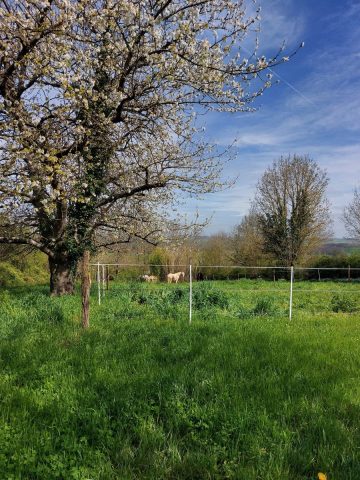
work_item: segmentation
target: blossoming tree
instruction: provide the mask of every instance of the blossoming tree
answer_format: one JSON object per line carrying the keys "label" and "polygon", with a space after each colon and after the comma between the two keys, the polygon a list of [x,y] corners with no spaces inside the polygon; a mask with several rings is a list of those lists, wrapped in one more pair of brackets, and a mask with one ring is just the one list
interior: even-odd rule
{"label": "blossoming tree", "polygon": [[258,56],[255,48],[250,60],[243,57],[240,47],[248,31],[255,28],[259,20],[258,12],[251,16],[245,13],[245,0],[0,0],[0,216],[7,219],[0,227],[0,243],[31,245],[45,253],[49,259],[51,293],[58,295],[72,292],[75,268],[84,251],[105,243],[126,241],[134,235],[151,241],[161,230],[161,209],[175,203],[180,191],[196,194],[212,191],[219,187],[220,160],[201,143],[194,127],[196,115],[206,110],[243,111],[271,84],[268,68],[288,59],[280,53],[270,59]]}

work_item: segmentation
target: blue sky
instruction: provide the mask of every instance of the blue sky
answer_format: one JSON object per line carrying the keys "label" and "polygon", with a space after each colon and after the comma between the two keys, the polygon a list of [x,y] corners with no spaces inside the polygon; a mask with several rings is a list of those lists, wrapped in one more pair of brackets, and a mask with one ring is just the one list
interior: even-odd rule
{"label": "blue sky", "polygon": [[341,237],[346,235],[341,219],[344,206],[351,200],[354,187],[360,184],[360,0],[264,0],[262,4],[262,32],[260,36],[260,52],[268,55],[279,47],[284,39],[287,43],[287,50],[291,51],[304,41],[306,46],[289,62],[276,68],[276,73],[284,80],[266,92],[256,104],[257,111],[253,113],[225,114],[209,114],[203,119],[208,139],[221,147],[229,145],[236,139],[235,158],[224,170],[224,176],[240,176],[233,188],[219,193],[208,195],[195,203],[202,217],[214,216],[205,233],[228,231],[246,215],[259,178],[268,165],[279,156],[295,153],[307,154],[327,170],[330,180],[328,194],[334,223],[333,228],[334,236]]}

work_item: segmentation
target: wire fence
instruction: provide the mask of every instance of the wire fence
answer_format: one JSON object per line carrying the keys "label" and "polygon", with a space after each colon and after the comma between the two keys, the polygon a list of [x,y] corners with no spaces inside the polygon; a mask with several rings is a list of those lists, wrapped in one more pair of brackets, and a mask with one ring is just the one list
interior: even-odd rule
{"label": "wire fence", "polygon": [[[193,321],[194,299],[193,282],[209,282],[213,280],[232,280],[232,283],[227,282],[226,291],[236,294],[255,292],[259,294],[270,293],[286,296],[289,321],[293,318],[294,298],[299,293],[308,295],[313,294],[346,294],[357,295],[359,290],[355,286],[357,281],[360,281],[360,268],[348,267],[317,267],[255,266],[233,265],[203,265],[181,264],[173,265],[153,264],[117,263],[90,263],[93,273],[93,278],[97,287],[97,299],[99,306],[106,294],[110,289],[110,285],[113,280],[134,281],[149,283],[184,283],[188,284],[188,315],[189,323]],[[332,288],[313,288],[314,282],[326,284],[327,281],[331,281]],[[245,283],[236,282],[243,279],[254,281]],[[264,283],[258,284],[259,280],[267,280],[265,288]],[[337,288],[333,288],[335,277],[337,284]],[[352,284],[350,288],[345,286]]]}

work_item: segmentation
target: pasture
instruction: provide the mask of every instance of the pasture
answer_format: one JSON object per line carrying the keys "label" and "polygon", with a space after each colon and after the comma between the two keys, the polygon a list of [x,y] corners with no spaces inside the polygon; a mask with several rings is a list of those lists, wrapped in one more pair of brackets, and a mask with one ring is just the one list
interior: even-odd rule
{"label": "pasture", "polygon": [[0,291],[0,467],[1,479],[102,479],[199,479],[294,480],[317,479],[319,471],[326,473],[328,480],[357,480],[360,476],[360,283],[300,282],[295,283],[293,321],[288,321],[289,283],[285,281],[240,280],[195,283],[193,289],[193,323],[188,323],[189,284],[114,283],[99,307],[94,293],[92,297],[90,330],[80,329],[80,297],[49,298],[45,287],[16,288]]}

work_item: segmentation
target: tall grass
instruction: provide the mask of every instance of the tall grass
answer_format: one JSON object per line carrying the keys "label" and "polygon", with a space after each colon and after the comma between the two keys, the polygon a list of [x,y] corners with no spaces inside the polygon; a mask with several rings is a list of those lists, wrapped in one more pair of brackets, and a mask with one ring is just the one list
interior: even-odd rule
{"label": "tall grass", "polygon": [[[360,367],[360,328],[359,315],[332,311],[331,297],[315,319],[312,313],[314,302],[300,308],[291,323],[287,321],[285,300],[276,301],[267,293],[256,297],[232,292],[231,284],[199,287],[197,313],[192,326],[187,321],[188,297],[187,286],[114,286],[99,308],[93,300],[90,331],[81,331],[79,327],[80,298],[49,298],[43,288],[0,292],[0,478],[9,479],[231,479],[315,479],[319,471],[327,473],[329,479],[360,479],[359,434],[360,392],[358,380]],[[237,314],[241,306],[246,313],[240,318]]]}

